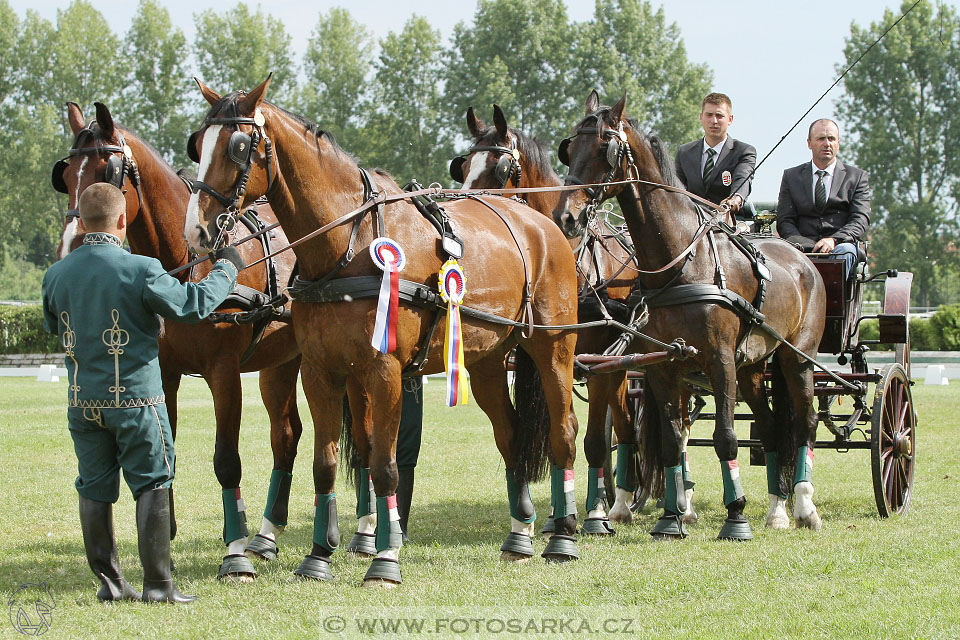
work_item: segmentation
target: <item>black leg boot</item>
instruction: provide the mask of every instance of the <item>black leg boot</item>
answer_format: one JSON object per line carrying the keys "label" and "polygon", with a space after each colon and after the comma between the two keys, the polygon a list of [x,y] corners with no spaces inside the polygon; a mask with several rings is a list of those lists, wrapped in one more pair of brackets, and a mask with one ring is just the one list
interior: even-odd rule
{"label": "black leg boot", "polygon": [[112,507],[111,503],[92,500],[79,496],[79,512],[86,556],[91,569],[103,584],[96,594],[99,601],[139,600],[142,596],[124,578],[119,568],[113,528]]}
{"label": "black leg boot", "polygon": [[414,485],[415,467],[398,469],[397,504],[398,512],[402,534],[402,539],[404,544],[409,543],[408,530],[408,520],[412,499]]}
{"label": "black leg boot", "polygon": [[144,492],[138,499],[136,508],[139,552],[144,574],[144,583],[142,599],[147,602],[187,603],[196,600],[196,596],[187,596],[177,590],[171,577],[170,566],[170,519],[169,490],[164,488]]}

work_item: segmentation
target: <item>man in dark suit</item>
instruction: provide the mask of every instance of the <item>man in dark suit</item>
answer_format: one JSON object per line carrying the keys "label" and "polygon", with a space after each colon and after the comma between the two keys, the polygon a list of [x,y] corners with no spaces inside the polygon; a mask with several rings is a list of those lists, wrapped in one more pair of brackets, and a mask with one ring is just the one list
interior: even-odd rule
{"label": "man in dark suit", "polygon": [[844,256],[848,277],[852,276],[858,259],[857,242],[864,239],[869,225],[871,193],[866,172],[852,165],[847,165],[836,159],[839,148],[839,128],[833,120],[821,119],[812,123],[808,131],[807,143],[812,152],[812,161],[784,171],[777,205],[777,230],[780,236],[803,247],[807,251]]}
{"label": "man in dark suit", "polygon": [[675,164],[678,176],[688,190],[717,204],[727,204],[734,213],[741,210],[751,189],[752,175],[756,160],[756,151],[754,147],[727,136],[727,129],[733,123],[732,104],[728,96],[721,93],[710,93],[702,101],[700,119],[704,132],[704,137],[681,146],[677,152]]}

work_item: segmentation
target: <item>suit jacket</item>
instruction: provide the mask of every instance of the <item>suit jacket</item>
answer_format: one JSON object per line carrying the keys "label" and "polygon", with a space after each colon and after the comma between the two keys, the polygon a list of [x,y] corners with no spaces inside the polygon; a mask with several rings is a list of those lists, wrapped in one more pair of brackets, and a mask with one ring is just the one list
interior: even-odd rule
{"label": "suit jacket", "polygon": [[838,244],[842,242],[853,242],[864,239],[869,225],[871,193],[866,172],[852,165],[845,165],[838,158],[835,168],[828,198],[823,210],[817,210],[814,201],[812,168],[810,162],[785,170],[783,174],[777,206],[777,232],[782,237],[800,236],[814,242],[825,237],[835,238]]}
{"label": "suit jacket", "polygon": [[65,363],[68,374],[68,403],[70,407],[95,408],[126,408],[164,403],[158,357],[158,334],[160,323],[157,316],[189,322],[198,322],[215,309],[232,290],[237,274],[236,266],[225,260],[218,260],[207,277],[197,283],[182,283],[167,274],[157,259],[126,252],[117,237],[107,233],[87,233],[83,245],[52,266],[44,275],[42,289],[44,325],[48,332],[59,334],[65,353]]}
{"label": "suit jacket", "polygon": [[[701,163],[703,156],[703,138],[681,145],[677,153],[675,163],[678,176],[688,191],[705,198],[717,204],[726,198],[736,194],[740,195],[745,203],[751,191],[752,174],[756,161],[756,149],[751,146],[728,136],[715,162],[715,166],[705,185],[701,170]],[[724,185],[722,178],[724,172],[731,172],[731,185]]]}

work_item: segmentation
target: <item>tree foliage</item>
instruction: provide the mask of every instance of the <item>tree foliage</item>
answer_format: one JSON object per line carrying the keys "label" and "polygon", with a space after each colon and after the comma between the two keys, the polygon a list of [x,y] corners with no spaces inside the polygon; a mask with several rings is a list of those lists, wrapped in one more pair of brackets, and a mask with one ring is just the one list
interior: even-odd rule
{"label": "tree foliage", "polygon": [[[960,145],[960,22],[955,9],[945,4],[920,3],[868,53],[845,78],[845,96],[838,101],[838,112],[847,132],[842,141],[859,166],[869,171],[873,190],[872,259],[879,268],[896,268],[914,271],[917,297],[927,305],[939,303],[938,282],[960,266],[957,248],[957,197],[960,193],[960,161],[955,151]],[[905,0],[898,14],[886,10],[881,20],[863,29],[854,23],[844,51],[849,65],[914,3]]]}

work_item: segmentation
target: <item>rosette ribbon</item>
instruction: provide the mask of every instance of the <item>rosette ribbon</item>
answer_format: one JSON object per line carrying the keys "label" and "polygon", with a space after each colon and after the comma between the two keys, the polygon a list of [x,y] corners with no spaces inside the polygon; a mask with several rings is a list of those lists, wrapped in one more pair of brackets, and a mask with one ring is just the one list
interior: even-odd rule
{"label": "rosette ribbon", "polygon": [[467,381],[467,373],[464,363],[461,317],[459,307],[465,296],[465,277],[462,269],[455,259],[448,259],[442,267],[439,276],[439,288],[441,299],[447,303],[447,318],[444,351],[444,359],[446,375],[446,403],[451,407],[468,403]]}
{"label": "rosette ribbon", "polygon": [[399,310],[399,273],[405,265],[405,255],[400,245],[390,238],[379,237],[370,244],[370,253],[374,263],[383,271],[383,275],[378,300],[375,325],[371,342],[372,346],[383,354],[393,353],[397,345],[397,321]]}

